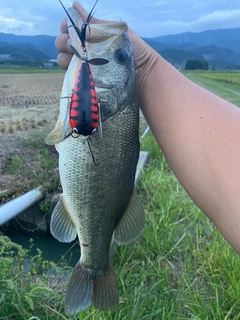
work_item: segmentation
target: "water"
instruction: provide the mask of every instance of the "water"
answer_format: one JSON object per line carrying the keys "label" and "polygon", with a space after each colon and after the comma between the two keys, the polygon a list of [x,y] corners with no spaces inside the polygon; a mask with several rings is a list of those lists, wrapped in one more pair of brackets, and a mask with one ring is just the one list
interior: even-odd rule
{"label": "water", "polygon": [[29,249],[31,245],[30,243],[30,239],[33,239],[34,246],[30,251],[30,257],[38,254],[37,249],[41,250],[43,254],[43,259],[46,260],[52,261],[57,264],[61,259],[63,255],[66,261],[67,261],[68,265],[74,267],[79,260],[80,256],[80,250],[79,245],[77,240],[70,243],[62,243],[54,238],[49,234],[40,236],[34,233],[21,233],[8,231],[3,233],[7,236],[14,242],[20,245],[25,249]]}

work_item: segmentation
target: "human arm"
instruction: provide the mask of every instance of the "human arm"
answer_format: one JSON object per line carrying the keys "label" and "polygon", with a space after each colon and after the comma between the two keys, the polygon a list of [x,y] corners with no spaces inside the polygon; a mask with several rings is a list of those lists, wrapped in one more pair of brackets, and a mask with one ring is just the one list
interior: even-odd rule
{"label": "human arm", "polygon": [[[159,145],[167,159],[173,171],[194,202],[206,213],[237,252],[240,253],[240,198],[238,194],[240,187],[240,109],[197,85],[192,82],[185,77],[166,61],[130,29],[129,35],[134,47],[134,54],[137,86],[141,109]],[[62,34],[56,41],[57,48],[62,52],[58,58],[58,63],[66,69],[71,57],[71,50],[67,46],[66,23],[61,26]],[[87,14],[83,7],[76,1],[72,4],[79,12],[85,22]],[[93,22],[105,22],[93,18]]]}

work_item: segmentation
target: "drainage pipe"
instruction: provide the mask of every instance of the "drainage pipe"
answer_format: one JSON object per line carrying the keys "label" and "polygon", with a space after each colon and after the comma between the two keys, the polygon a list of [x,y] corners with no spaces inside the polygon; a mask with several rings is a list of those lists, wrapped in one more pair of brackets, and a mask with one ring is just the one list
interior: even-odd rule
{"label": "drainage pipe", "polygon": [[40,186],[30,191],[23,195],[8,202],[0,207],[0,225],[2,225],[16,216],[34,204],[44,199],[45,197],[45,193],[42,187]]}

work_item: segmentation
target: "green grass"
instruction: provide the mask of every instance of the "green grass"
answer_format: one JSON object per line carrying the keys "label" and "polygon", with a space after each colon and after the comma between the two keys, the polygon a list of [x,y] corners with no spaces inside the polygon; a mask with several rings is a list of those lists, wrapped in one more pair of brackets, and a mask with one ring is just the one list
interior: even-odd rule
{"label": "green grass", "polygon": [[211,91],[225,99],[240,107],[240,72],[212,72],[204,71],[206,72],[200,71],[183,71],[183,74],[193,81],[205,88]]}
{"label": "green grass", "polygon": [[240,72],[230,72],[232,71],[227,72],[223,72],[219,71],[221,72],[197,72],[197,75],[201,77],[217,80],[217,81],[222,82],[233,84],[239,84],[240,86]]}
{"label": "green grass", "polygon": [[[139,186],[139,193],[146,216],[146,224],[144,232],[134,243],[127,246],[118,247],[114,267],[117,275],[120,298],[119,310],[113,313],[96,311],[92,306],[89,310],[80,313],[74,317],[67,316],[63,311],[64,299],[63,290],[52,290],[48,285],[47,268],[56,266],[43,260],[40,253],[34,258],[32,268],[25,279],[22,275],[22,270],[27,252],[9,241],[6,237],[0,237],[0,320],[56,319],[97,320],[182,320],[186,319],[199,320],[240,320],[240,258],[228,244],[209,220],[195,205],[187,195],[173,174],[152,135],[148,134],[142,141],[142,150],[149,151],[151,156],[149,165],[142,174]],[[36,138],[28,144],[39,144]],[[61,267],[69,269],[64,262]],[[49,162],[47,153],[44,161]]]}
{"label": "green grass", "polygon": [[35,73],[63,73],[66,71],[60,68],[43,68],[25,67],[0,67],[0,74],[24,74]]}

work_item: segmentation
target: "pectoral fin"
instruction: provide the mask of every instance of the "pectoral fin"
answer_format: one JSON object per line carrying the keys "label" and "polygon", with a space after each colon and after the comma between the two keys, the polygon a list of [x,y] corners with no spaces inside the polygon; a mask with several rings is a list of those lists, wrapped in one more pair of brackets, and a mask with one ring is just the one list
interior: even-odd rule
{"label": "pectoral fin", "polygon": [[114,239],[117,243],[121,245],[123,244],[127,244],[136,238],[144,228],[145,218],[142,206],[138,197],[135,190],[133,190],[133,192],[126,210],[120,221],[115,229],[114,234]]}
{"label": "pectoral fin", "polygon": [[59,200],[57,204],[52,213],[50,225],[50,229],[51,233],[58,241],[63,242],[70,242],[74,240],[76,238],[77,234],[75,225],[71,217],[68,212],[65,204],[64,201],[63,195],[61,195]]}
{"label": "pectoral fin", "polygon": [[[64,125],[61,123],[59,121],[53,131],[51,131],[45,139],[45,143],[49,145],[55,145],[62,142],[63,141],[67,138],[68,138],[70,134],[72,131],[70,124],[67,125],[66,129],[64,129]],[[63,136],[63,131],[67,131],[65,133],[65,136]]]}

